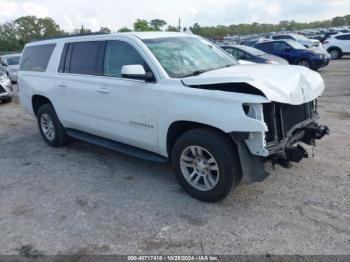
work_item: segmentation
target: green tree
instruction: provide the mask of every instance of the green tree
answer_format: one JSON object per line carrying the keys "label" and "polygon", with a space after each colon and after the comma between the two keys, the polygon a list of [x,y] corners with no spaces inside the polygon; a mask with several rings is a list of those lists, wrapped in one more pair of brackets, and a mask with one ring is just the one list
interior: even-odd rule
{"label": "green tree", "polygon": [[345,17],[336,17],[332,19],[332,26],[342,26],[346,24],[346,20]]}
{"label": "green tree", "polygon": [[65,34],[60,28],[58,24],[56,24],[54,20],[50,18],[38,18],[35,16],[24,16],[26,17],[21,17],[17,19],[12,23],[16,31],[16,37],[18,40],[19,46],[22,47],[27,43],[34,40],[38,40],[44,38],[59,36]]}
{"label": "green tree", "polygon": [[132,30],[127,27],[123,27],[119,29],[118,32],[131,32]]}
{"label": "green tree", "polygon": [[112,31],[107,27],[101,27],[99,31],[100,32],[106,33],[110,34]]}
{"label": "green tree", "polygon": [[195,34],[200,34],[201,28],[199,24],[197,23],[195,23],[191,28],[190,26],[191,31]]}
{"label": "green tree", "polygon": [[150,26],[152,26],[153,27],[155,31],[161,31],[163,27],[167,25],[167,22],[163,20],[159,19],[154,19],[149,22]]}
{"label": "green tree", "polygon": [[178,28],[174,26],[169,25],[166,30],[166,31],[173,32],[179,32]]}
{"label": "green tree", "polygon": [[154,28],[150,26],[149,25],[148,21],[146,20],[141,19],[137,19],[137,20],[134,24],[134,31],[138,32],[145,31],[154,31]]}
{"label": "green tree", "polygon": [[6,23],[1,25],[0,26],[0,51],[16,51],[21,50],[21,47],[19,46],[19,42],[17,38],[16,31],[16,29],[13,23],[9,22]]}

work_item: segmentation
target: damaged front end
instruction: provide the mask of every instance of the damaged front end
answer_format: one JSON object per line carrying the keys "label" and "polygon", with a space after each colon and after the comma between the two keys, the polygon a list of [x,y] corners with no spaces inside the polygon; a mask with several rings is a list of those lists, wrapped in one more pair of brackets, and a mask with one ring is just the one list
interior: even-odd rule
{"label": "damaged front end", "polygon": [[262,121],[266,124],[268,132],[262,133],[250,133],[244,140],[246,147],[250,152],[250,158],[244,150],[243,145],[236,142],[242,158],[246,155],[245,159],[241,159],[241,163],[250,159],[249,165],[242,165],[243,172],[247,175],[243,182],[248,183],[262,181],[268,175],[263,168],[261,162],[272,161],[273,165],[278,164],[286,168],[291,168],[293,162],[298,163],[303,159],[309,157],[308,153],[301,144],[302,143],[312,146],[316,146],[316,140],[320,140],[326,135],[330,134],[330,130],[327,126],[316,124],[319,117],[317,110],[317,100],[300,105],[291,105],[274,102],[261,105],[244,105],[243,107],[247,117],[253,118],[257,120]]}
{"label": "damaged front end", "polygon": [[320,118],[317,112],[317,100],[315,100],[301,105],[290,105],[278,103],[271,103],[263,105],[264,120],[267,125],[269,130],[266,134],[266,148],[268,152],[268,158],[274,162],[280,164],[285,167],[290,167],[292,162],[298,163],[304,158],[308,158],[308,154],[304,148],[298,143],[301,142],[311,146],[316,146],[315,140],[319,140],[331,132],[327,126],[318,125],[316,121]]}

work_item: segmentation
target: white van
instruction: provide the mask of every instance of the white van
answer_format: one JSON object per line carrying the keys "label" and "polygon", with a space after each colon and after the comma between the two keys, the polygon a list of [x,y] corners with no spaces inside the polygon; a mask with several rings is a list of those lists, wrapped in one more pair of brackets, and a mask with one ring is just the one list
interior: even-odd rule
{"label": "white van", "polygon": [[290,162],[299,162],[308,155],[299,142],[314,145],[316,139],[320,139],[330,132],[326,126],[319,126],[316,122],[318,118],[316,100],[324,91],[324,83],[319,74],[303,67],[284,65],[240,65],[224,51],[201,37],[179,33],[148,32],[82,36],[54,39],[26,44],[22,57],[18,79],[20,99],[24,108],[37,119],[40,132],[47,143],[54,147],[66,145],[71,137],[100,145],[118,151],[152,161],[171,162],[179,182],[190,195],[201,200],[211,202],[220,200],[227,196],[231,189],[241,182],[248,183],[264,180],[268,174],[264,171],[264,162],[270,160],[290,168]]}

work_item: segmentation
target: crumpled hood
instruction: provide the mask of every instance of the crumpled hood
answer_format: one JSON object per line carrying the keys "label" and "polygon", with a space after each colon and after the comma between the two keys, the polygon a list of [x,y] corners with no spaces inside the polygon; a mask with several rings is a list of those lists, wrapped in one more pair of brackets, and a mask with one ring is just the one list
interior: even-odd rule
{"label": "crumpled hood", "polygon": [[[298,105],[312,101],[321,95],[325,88],[324,81],[318,73],[304,67],[299,66],[281,65],[257,65],[239,65],[207,72],[200,75],[186,78],[182,78],[182,82],[186,85],[191,86],[220,84],[227,83],[246,83],[258,89],[271,101],[295,105]],[[234,93],[234,86],[232,90]]]}

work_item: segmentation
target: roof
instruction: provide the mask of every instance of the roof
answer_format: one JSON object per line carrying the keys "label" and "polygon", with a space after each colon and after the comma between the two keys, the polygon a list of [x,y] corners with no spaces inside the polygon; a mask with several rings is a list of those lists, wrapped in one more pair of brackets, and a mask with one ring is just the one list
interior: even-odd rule
{"label": "roof", "polygon": [[[145,39],[164,38],[173,37],[177,37],[184,36],[182,37],[191,36],[190,34],[175,32],[131,32],[127,33],[121,33],[124,34],[128,34],[133,35],[139,38],[145,40]],[[117,33],[116,35],[118,35]]]}
{"label": "roof", "polygon": [[142,40],[151,39],[161,38],[178,37],[193,37],[193,35],[185,34],[187,33],[173,32],[127,32],[123,33],[103,34],[98,34],[76,35],[72,35],[64,37],[60,37],[40,40],[29,43],[28,45],[45,44],[61,42],[65,42],[67,40],[79,40],[83,39],[90,40],[98,40],[109,39],[114,37],[136,37]]}

